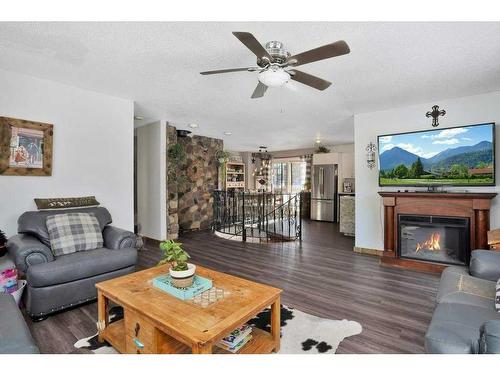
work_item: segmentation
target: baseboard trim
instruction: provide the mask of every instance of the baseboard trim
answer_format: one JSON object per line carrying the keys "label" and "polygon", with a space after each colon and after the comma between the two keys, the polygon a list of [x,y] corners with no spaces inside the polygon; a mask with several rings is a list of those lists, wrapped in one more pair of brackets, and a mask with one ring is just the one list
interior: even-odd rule
{"label": "baseboard trim", "polygon": [[439,274],[449,265],[419,261],[408,259],[401,259],[385,256],[380,258],[380,264],[385,266],[396,267],[402,269],[433,273]]}
{"label": "baseboard trim", "polygon": [[382,250],[368,248],[358,247],[356,246],[352,249],[357,253],[371,255],[380,257],[382,256],[384,251]]}

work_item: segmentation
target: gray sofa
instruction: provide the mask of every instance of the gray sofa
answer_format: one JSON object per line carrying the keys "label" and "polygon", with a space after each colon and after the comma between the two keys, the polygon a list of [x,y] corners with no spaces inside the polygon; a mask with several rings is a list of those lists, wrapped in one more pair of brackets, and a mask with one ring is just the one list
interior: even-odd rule
{"label": "gray sofa", "polygon": [[36,354],[40,352],[32,337],[21,313],[12,296],[8,294],[0,293],[0,354]]}
{"label": "gray sofa", "polygon": [[500,276],[500,252],[495,252],[488,250],[476,250],[472,252],[470,265],[469,269],[461,267],[447,267],[442,274],[437,299],[437,305],[425,338],[425,345],[428,353],[458,354],[481,353],[500,353],[500,313],[495,311],[495,285]]}
{"label": "gray sofa", "polygon": [[[25,275],[27,282],[26,290],[23,296],[27,312],[32,319],[42,319],[49,314],[92,300],[96,298],[96,283],[130,273],[134,271],[137,258],[137,238],[135,234],[109,225],[112,221],[110,213],[104,207],[92,207],[67,210],[33,211],[23,213],[18,220],[18,235],[10,238],[7,244],[8,250],[20,273]],[[68,212],[91,212],[95,214],[103,231],[104,247],[99,249],[80,252],[54,257],[50,249],[50,241],[46,226],[46,219],[48,215],[59,214]]]}

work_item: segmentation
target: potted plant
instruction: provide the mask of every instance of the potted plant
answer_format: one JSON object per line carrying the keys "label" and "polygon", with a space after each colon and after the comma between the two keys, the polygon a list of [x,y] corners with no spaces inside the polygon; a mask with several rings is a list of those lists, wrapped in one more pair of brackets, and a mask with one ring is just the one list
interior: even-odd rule
{"label": "potted plant", "polygon": [[192,285],[196,268],[196,265],[186,262],[190,257],[188,253],[182,248],[182,244],[171,240],[160,243],[160,248],[163,252],[163,259],[157,264],[160,265],[170,264],[169,273],[172,279],[172,284],[178,288],[185,288]]}
{"label": "potted plant", "polygon": [[217,158],[219,163],[222,164],[226,163],[228,162],[230,157],[231,157],[231,153],[229,151],[223,150],[219,150],[216,154],[216,158]]}
{"label": "potted plant", "polygon": [[0,257],[4,256],[7,253],[7,249],[6,245],[7,241],[7,237],[5,233],[4,232],[0,230]]}
{"label": "potted plant", "polygon": [[185,173],[182,173],[182,168],[187,159],[187,156],[185,151],[181,144],[175,143],[170,146],[168,150],[168,171],[167,175],[169,183],[179,185],[184,183],[186,179]]}
{"label": "potted plant", "polygon": [[330,153],[330,151],[327,147],[323,146],[318,146],[318,150],[317,148],[316,153]]}
{"label": "potted plant", "polygon": [[231,153],[228,151],[222,150],[218,150],[220,151],[217,151],[215,156],[217,159],[219,163],[219,167],[221,179],[222,188],[225,188],[226,184],[226,165],[229,160],[230,156],[231,158]]}
{"label": "potted plant", "polygon": [[311,189],[311,181],[309,180],[310,181],[306,181],[303,186],[303,191],[309,192]]}

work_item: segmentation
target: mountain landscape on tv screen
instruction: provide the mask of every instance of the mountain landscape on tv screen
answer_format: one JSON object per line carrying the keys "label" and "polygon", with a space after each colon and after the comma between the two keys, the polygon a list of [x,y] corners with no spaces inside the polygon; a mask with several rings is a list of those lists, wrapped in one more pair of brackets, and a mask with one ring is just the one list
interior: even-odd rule
{"label": "mountain landscape on tv screen", "polygon": [[380,169],[380,185],[423,185],[440,184],[481,185],[494,184],[494,154],[492,141],[482,141],[477,144],[446,149],[429,158],[424,158],[397,146],[383,152],[379,155]]}

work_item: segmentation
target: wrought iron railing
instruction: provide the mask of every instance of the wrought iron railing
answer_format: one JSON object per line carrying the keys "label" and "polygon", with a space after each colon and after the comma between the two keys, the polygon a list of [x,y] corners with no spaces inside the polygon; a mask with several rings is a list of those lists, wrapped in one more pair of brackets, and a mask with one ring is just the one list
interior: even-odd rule
{"label": "wrought iron railing", "polygon": [[237,238],[241,237],[241,241],[246,241],[250,238],[266,242],[277,241],[289,241],[301,239],[301,194],[270,193],[266,192],[256,193],[230,190],[228,191],[214,191],[214,211],[213,230]]}

